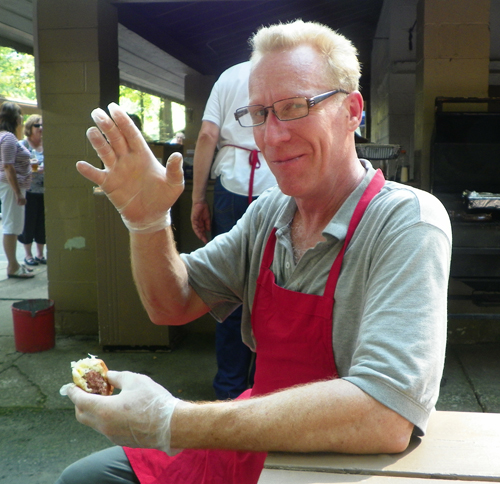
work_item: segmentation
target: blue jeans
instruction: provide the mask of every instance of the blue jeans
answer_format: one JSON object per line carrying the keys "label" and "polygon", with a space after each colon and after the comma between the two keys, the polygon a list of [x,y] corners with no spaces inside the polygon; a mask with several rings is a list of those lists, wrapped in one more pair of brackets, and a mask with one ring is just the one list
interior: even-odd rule
{"label": "blue jeans", "polygon": [[[241,320],[242,310],[240,306],[221,323],[216,324],[216,353],[218,370],[213,382],[213,386],[218,399],[231,399],[235,398],[252,385],[253,381],[251,368],[253,359],[252,352],[242,341],[241,334]],[[248,197],[235,194],[225,189],[222,185],[218,177],[215,183],[214,192],[214,202],[212,226],[212,237],[229,231],[244,213],[248,207]]]}

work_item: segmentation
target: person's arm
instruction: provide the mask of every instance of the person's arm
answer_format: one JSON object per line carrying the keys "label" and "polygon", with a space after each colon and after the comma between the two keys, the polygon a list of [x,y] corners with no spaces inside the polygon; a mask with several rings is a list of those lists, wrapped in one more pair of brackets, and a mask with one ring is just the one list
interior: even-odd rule
{"label": "person's arm", "polygon": [[21,206],[26,204],[26,198],[22,194],[17,178],[17,175],[13,164],[4,164],[4,169],[6,176],[8,182],[14,191],[16,198],[17,204]]}
{"label": "person's arm", "polygon": [[155,448],[169,453],[171,449],[202,448],[261,451],[315,452],[320,451],[351,453],[395,453],[405,451],[414,428],[412,424],[347,381],[340,379],[313,383],[265,396],[247,400],[209,403],[191,403],[178,400],[148,377],[126,372],[108,372],[110,383],[122,390],[119,395],[108,397],[88,394],[78,388],[69,388],[67,394],[75,404],[77,420],[106,435],[115,444],[134,447]]}
{"label": "person's arm", "polygon": [[194,404],[183,402],[179,404],[172,418],[172,435],[171,444],[173,448],[214,448],[259,451],[312,452],[323,451],[349,453],[396,453],[406,449],[414,426],[402,417],[377,401],[354,385],[341,379],[304,385],[266,396],[237,401],[211,404]]}
{"label": "person's arm", "polygon": [[220,132],[219,127],[214,123],[210,121],[203,121],[198,137],[193,162],[193,183],[192,202],[191,221],[193,230],[199,239],[206,243],[208,242],[206,234],[211,228],[210,209],[206,199],[206,193],[210,171]]}
{"label": "person's arm", "polygon": [[140,296],[153,322],[157,324],[180,324],[194,319],[208,310],[187,282],[187,272],[176,251],[171,229],[168,225],[169,210],[183,191],[184,185],[181,154],[175,153],[171,155],[165,168],[154,156],[138,129],[122,108],[113,103],[108,107],[113,120],[101,108],[93,111],[92,116],[98,127],[88,129],[87,136],[105,166],[102,170],[82,161],[77,162],[77,169],[84,176],[100,186],[120,213],[131,234],[131,252],[133,271]]}
{"label": "person's arm", "polygon": [[173,234],[171,227],[151,234],[135,234],[131,233],[130,240],[133,276],[142,302],[152,322],[156,324],[181,325],[189,322],[207,313],[209,309],[188,283],[188,275],[187,270],[177,251]]}

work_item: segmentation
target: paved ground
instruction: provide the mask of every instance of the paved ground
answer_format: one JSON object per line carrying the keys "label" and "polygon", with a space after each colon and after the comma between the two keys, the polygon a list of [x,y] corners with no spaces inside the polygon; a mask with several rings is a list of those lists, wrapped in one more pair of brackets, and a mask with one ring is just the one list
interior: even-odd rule
{"label": "paved ground", "polygon": [[[180,397],[192,400],[209,400],[214,398],[211,381],[215,371],[214,343],[212,337],[205,334],[188,334],[173,352],[114,352],[102,353],[96,338],[82,337],[57,337],[55,348],[37,353],[19,353],[15,347],[12,312],[12,302],[32,298],[47,298],[47,267],[38,266],[35,279],[25,281],[6,279],[4,254],[1,250],[0,260],[0,484],[52,484],[63,468],[79,458],[110,445],[106,438],[76,422],[71,404],[58,393],[60,386],[70,380],[70,362],[84,357],[87,353],[96,354],[104,358],[111,369],[136,371],[147,374]],[[437,408],[443,410],[483,412],[500,412],[500,344],[454,345],[449,347],[441,394]],[[19,250],[19,261],[23,253]]]}
{"label": "paved ground", "polygon": [[[85,357],[90,353],[103,357],[110,368],[117,370],[128,370],[147,374],[181,398],[192,400],[215,400],[211,382],[216,370],[214,346],[214,338],[207,334],[181,337],[178,348],[171,352],[102,352],[96,337],[57,337],[55,347],[51,350],[35,353],[21,353],[16,350],[12,309],[12,303],[25,299],[47,299],[47,266],[36,266],[34,278],[29,280],[7,279],[6,274],[6,258],[0,247],[0,484],[52,484],[63,469],[78,458],[111,445],[106,438],[77,422],[74,416],[74,409],[68,399],[59,395],[59,388],[71,380],[70,362]],[[17,253],[19,262],[24,258],[23,247],[19,244]]]}

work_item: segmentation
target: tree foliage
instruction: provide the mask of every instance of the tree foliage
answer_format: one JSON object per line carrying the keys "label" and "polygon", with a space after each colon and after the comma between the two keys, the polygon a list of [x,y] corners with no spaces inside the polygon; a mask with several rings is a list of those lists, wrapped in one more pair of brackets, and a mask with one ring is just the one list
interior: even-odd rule
{"label": "tree foliage", "polygon": [[[140,91],[121,85],[120,88],[120,105],[130,114],[137,114],[141,120],[143,128],[143,132],[151,139],[164,142],[172,138],[175,132],[180,131],[185,129],[185,107],[177,103]],[[162,119],[161,114],[167,103],[170,104],[169,110],[170,114],[168,120]]]}
{"label": "tree foliage", "polygon": [[143,128],[143,132],[148,135],[152,140],[159,140],[159,114],[161,102],[162,100],[158,97],[121,85],[120,88],[120,105],[130,114],[137,114],[141,120]]}
{"label": "tree foliage", "polygon": [[36,101],[35,63],[33,55],[19,53],[11,48],[0,46],[0,96],[10,99],[30,101]]}
{"label": "tree foliage", "polygon": [[[32,55],[21,53],[8,47],[0,46],[0,97],[12,100],[36,102],[35,60]],[[169,129],[165,130],[165,123],[160,117],[162,103],[169,102],[158,97],[121,85],[120,90],[120,104],[131,114],[137,114],[142,122],[143,130],[151,139],[158,140],[165,136],[172,137],[172,121],[168,123]],[[176,130],[184,129],[185,123],[183,109],[176,117],[173,124]],[[176,107],[182,110],[183,106],[172,103]]]}

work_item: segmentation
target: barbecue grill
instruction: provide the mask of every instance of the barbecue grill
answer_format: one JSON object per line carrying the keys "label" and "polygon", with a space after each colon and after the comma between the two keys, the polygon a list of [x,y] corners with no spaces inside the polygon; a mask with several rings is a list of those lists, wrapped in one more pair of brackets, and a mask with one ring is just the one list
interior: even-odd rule
{"label": "barbecue grill", "polygon": [[[452,258],[450,276],[464,283],[472,289],[471,299],[478,305],[500,305],[500,114],[498,110],[500,99],[486,98],[436,98],[435,127],[431,148],[431,192],[442,201],[450,216],[453,234]],[[451,112],[451,105],[461,110]],[[479,108],[483,112],[473,112]],[[500,314],[494,316],[500,318]]]}
{"label": "barbecue grill", "polygon": [[380,168],[383,172],[386,178],[390,179],[391,175],[390,171],[390,161],[397,159],[401,151],[401,145],[393,144],[356,143],[356,150],[358,158],[362,158],[370,161],[374,168]]}

